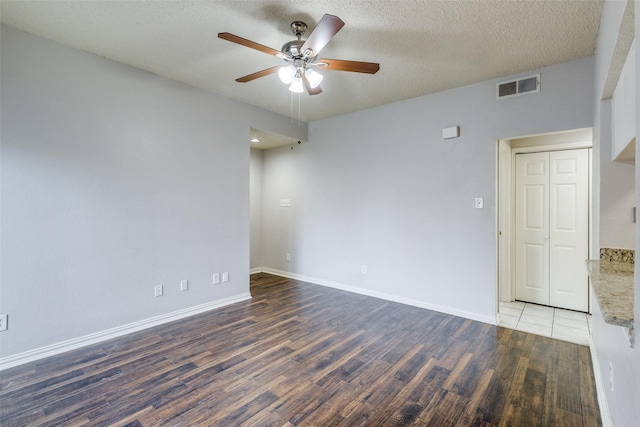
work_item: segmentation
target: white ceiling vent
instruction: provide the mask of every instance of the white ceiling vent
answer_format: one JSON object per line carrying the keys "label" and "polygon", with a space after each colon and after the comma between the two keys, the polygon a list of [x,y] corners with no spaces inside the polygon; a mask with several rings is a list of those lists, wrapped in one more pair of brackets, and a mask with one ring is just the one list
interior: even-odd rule
{"label": "white ceiling vent", "polygon": [[536,75],[514,80],[498,83],[496,86],[496,95],[498,99],[501,99],[526,94],[540,92],[540,74]]}

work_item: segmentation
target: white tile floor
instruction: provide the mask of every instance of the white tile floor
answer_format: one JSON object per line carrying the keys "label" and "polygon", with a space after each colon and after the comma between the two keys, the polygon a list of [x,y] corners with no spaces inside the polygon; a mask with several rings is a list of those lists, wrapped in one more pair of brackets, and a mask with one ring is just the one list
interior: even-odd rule
{"label": "white tile floor", "polygon": [[499,326],[522,331],[588,346],[591,327],[589,314],[516,301],[511,303],[500,302],[499,308],[500,316],[500,322]]}

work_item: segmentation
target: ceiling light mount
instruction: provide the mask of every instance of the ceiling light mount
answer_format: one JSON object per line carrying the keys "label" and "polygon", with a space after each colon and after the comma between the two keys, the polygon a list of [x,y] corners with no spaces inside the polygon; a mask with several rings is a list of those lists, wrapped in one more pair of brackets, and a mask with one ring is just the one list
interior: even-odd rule
{"label": "ceiling light mount", "polygon": [[295,36],[300,40],[301,38],[305,33],[307,29],[307,24],[302,21],[293,21],[290,25],[292,31]]}

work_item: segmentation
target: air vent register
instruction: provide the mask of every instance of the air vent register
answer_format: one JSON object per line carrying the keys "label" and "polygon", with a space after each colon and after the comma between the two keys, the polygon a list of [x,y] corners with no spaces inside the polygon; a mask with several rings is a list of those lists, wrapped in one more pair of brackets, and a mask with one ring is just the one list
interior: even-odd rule
{"label": "air vent register", "polygon": [[540,92],[540,74],[537,75],[509,81],[497,83],[496,88],[496,95],[498,99],[501,99],[516,96],[527,94]]}

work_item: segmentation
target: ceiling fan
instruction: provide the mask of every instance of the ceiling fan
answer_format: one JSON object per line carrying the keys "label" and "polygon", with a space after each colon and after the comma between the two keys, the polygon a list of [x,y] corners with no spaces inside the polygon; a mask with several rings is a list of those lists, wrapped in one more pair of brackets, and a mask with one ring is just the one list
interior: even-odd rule
{"label": "ceiling fan", "polygon": [[268,68],[236,79],[237,82],[248,82],[277,72],[281,80],[288,85],[291,92],[300,93],[306,90],[311,96],[323,92],[320,86],[323,76],[313,69],[321,69],[375,74],[380,68],[378,63],[364,62],[333,59],[318,59],[319,53],[345,24],[341,19],[336,16],[325,14],[306,40],[301,40],[307,29],[307,25],[301,21],[295,21],[291,23],[291,30],[298,40],[293,40],[284,44],[280,51],[227,32],[218,33],[219,38],[251,48],[277,57],[285,61],[287,65]]}

